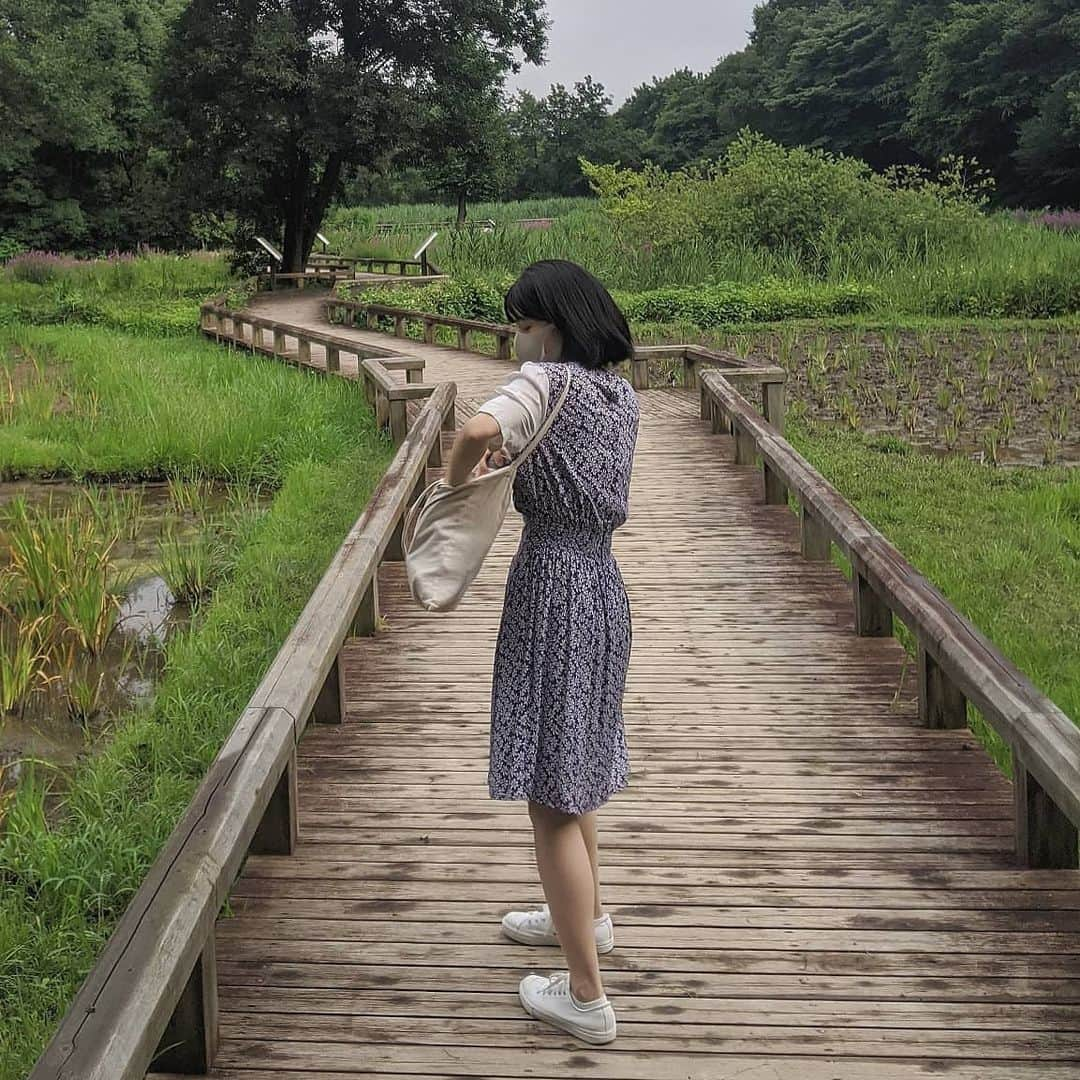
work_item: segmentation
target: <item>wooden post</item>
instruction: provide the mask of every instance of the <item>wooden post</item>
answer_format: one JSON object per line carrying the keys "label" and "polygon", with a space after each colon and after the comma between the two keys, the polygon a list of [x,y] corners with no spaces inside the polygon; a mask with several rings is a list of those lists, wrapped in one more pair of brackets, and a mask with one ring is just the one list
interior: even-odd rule
{"label": "wooden post", "polygon": [[754,465],[756,458],[756,444],[752,434],[743,430],[741,426],[736,423],[734,428],[735,432],[735,464],[742,466]]}
{"label": "wooden post", "polygon": [[298,348],[298,363],[305,366],[311,366],[311,340],[302,336],[297,338]]}
{"label": "wooden post", "polygon": [[949,678],[923,644],[918,642],[918,680],[920,721],[930,729],[960,729],[967,726],[967,715],[966,700],[963,694]]}
{"label": "wooden post", "polygon": [[339,655],[335,657],[330,670],[318,694],[312,713],[312,721],[321,724],[342,724],[345,710]]}
{"label": "wooden post", "polygon": [[376,633],[379,614],[378,566],[376,566],[371,580],[361,600],[352,625],[352,635],[357,636],[371,636]]}
{"label": "wooden post", "polygon": [[444,415],[442,425],[442,430],[452,432],[456,431],[456,399],[450,406]]}
{"label": "wooden post", "polygon": [[404,441],[408,433],[407,401],[402,399],[392,399],[389,404],[390,429],[392,442],[396,446],[400,446]]}
{"label": "wooden post", "polygon": [[644,390],[649,388],[649,378],[648,363],[647,359],[641,359],[635,358],[631,360],[632,377],[631,381],[634,389],[639,390]]}
{"label": "wooden post", "polygon": [[890,637],[893,632],[893,615],[891,610],[863,576],[855,570],[852,576],[852,585],[856,632],[859,636],[876,637]]}
{"label": "wooden post", "polygon": [[458,325],[457,329],[458,349],[461,351],[469,351],[469,329]]}
{"label": "wooden post", "polygon": [[782,434],[784,430],[785,418],[785,399],[784,384],[780,382],[762,383],[763,413],[766,420]]}
{"label": "wooden post", "polygon": [[1013,780],[1015,811],[1016,855],[1021,864],[1034,869],[1077,869],[1080,865],[1080,839],[1076,825],[1066,817],[1028,770],[1018,749],[1013,746]]}
{"label": "wooden post", "polygon": [[509,360],[511,356],[511,335],[504,332],[499,332],[496,334],[497,344],[497,358],[503,360]]}
{"label": "wooden post", "polygon": [[219,1015],[216,970],[216,951],[214,934],[212,930],[196,962],[158,1045],[153,1061],[153,1071],[205,1077],[212,1069],[217,1048]]}
{"label": "wooden post", "polygon": [[399,314],[394,316],[394,335],[399,338],[404,335],[405,321],[405,317]]}
{"label": "wooden post", "polygon": [[373,312],[367,309],[366,314],[366,327],[371,330],[376,330],[378,325],[378,316]]}
{"label": "wooden post", "polygon": [[697,362],[696,357],[687,353],[683,353],[683,383],[685,388],[690,389],[694,389],[698,387],[699,383],[697,371]]}
{"label": "wooden post", "polygon": [[435,324],[433,320],[429,318],[424,318],[424,331],[423,335],[425,343],[429,344],[433,344],[435,340]]}
{"label": "wooden post", "polygon": [[267,855],[286,855],[294,853],[297,837],[297,781],[296,754],[294,750],[277,784],[254,836],[249,850],[250,854]]}
{"label": "wooden post", "polygon": [[325,346],[326,358],[326,369],[328,373],[340,373],[340,350],[338,346],[330,345]]}
{"label": "wooden post", "polygon": [[801,506],[801,551],[804,558],[811,561],[829,561],[831,557],[831,538],[825,528],[824,522],[817,518],[804,502]]}
{"label": "wooden post", "polygon": [[703,421],[711,419],[710,400],[710,396],[708,390],[704,384],[699,382],[700,410],[700,417]]}
{"label": "wooden post", "polygon": [[428,459],[428,468],[441,468],[443,464],[442,445],[442,431],[440,431],[433,442]]}
{"label": "wooden post", "polygon": [[275,357],[284,357],[286,352],[285,338],[285,334],[280,330],[275,327],[273,334],[273,353]]}
{"label": "wooden post", "polygon": [[782,479],[770,466],[767,462],[763,462],[763,474],[765,498],[766,505],[779,505],[786,506],[788,502],[788,490]]}

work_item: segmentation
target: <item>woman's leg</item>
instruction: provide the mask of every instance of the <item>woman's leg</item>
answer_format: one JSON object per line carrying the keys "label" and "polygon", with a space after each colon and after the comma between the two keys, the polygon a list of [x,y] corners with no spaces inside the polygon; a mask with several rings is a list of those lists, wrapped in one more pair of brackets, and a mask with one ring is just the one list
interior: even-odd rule
{"label": "woman's leg", "polygon": [[596,812],[592,811],[577,818],[588,853],[592,871],[594,886],[594,903],[593,912],[594,918],[600,918],[603,914],[600,892],[597,829]]}
{"label": "woman's leg", "polygon": [[597,954],[593,915],[596,893],[591,861],[578,818],[530,801],[529,810],[533,826],[537,866],[554,925],[568,965],[572,993],[580,1002],[593,1001],[604,994]]}

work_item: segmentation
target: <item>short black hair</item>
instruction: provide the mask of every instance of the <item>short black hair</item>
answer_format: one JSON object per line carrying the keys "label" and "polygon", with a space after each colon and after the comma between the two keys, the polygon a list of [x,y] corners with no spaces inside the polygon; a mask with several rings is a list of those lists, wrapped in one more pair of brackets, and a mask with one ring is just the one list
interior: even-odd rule
{"label": "short black hair", "polygon": [[506,294],[504,308],[509,322],[532,319],[553,324],[561,333],[563,344],[562,360],[577,362],[588,368],[599,368],[632,358],[634,346],[626,318],[602,283],[584,268],[568,260],[542,260],[529,265]]}

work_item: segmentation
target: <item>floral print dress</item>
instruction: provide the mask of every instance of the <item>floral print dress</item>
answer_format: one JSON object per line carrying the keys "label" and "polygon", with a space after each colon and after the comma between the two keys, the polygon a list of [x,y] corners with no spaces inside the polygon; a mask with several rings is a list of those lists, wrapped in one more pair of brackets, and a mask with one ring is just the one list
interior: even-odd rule
{"label": "floral print dress", "polygon": [[[574,363],[526,364],[511,389],[480,408],[498,418],[508,450],[519,448],[558,400],[567,379],[572,379],[563,408],[531,457],[519,469],[514,486],[514,504],[525,520],[521,543],[511,565],[495,656],[491,711],[489,791],[494,799],[527,799],[574,816],[595,810],[628,783],[630,769],[622,715],[622,701],[631,647],[631,613],[621,574],[611,549],[612,532],[627,520],[630,477],[638,427],[638,400],[627,381],[610,369],[591,370]],[[515,394],[513,389],[531,383],[534,393]]]}

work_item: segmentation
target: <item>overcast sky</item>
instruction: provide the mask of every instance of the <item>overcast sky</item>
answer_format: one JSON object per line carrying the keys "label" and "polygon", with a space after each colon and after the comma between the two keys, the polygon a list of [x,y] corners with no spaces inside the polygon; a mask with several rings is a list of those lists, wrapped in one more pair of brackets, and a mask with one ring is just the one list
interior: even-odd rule
{"label": "overcast sky", "polygon": [[547,0],[547,13],[553,24],[549,32],[548,61],[542,69],[529,65],[507,81],[509,90],[525,89],[542,96],[553,83],[560,82],[568,87],[588,73],[603,84],[618,106],[639,84],[686,66],[696,71],[709,71],[721,57],[745,46],[752,19],[752,12],[758,0]]}

